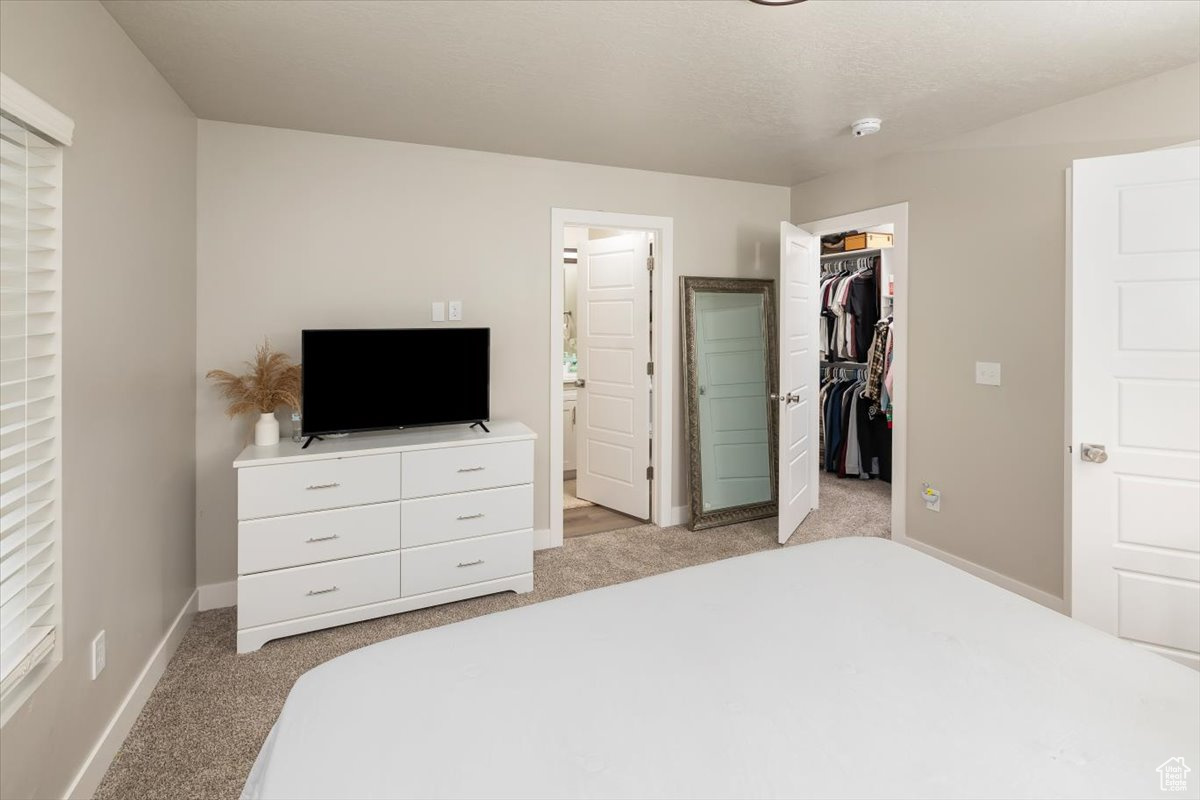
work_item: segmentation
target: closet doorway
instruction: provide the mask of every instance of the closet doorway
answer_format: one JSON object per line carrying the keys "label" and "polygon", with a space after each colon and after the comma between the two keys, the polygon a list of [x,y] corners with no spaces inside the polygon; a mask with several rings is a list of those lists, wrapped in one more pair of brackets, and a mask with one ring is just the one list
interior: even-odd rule
{"label": "closet doorway", "polygon": [[557,209],[552,212],[551,351],[551,424],[550,537],[542,546],[558,546],[565,538],[638,526],[650,522],[664,524],[670,505],[671,447],[674,419],[669,407],[673,387],[660,384],[656,375],[673,373],[669,300],[671,220],[662,218]]}
{"label": "closet doorway", "polygon": [[[803,224],[799,226],[822,242],[814,282],[820,298],[806,310],[813,316],[802,329],[818,332],[819,360],[809,359],[803,383],[817,388],[810,430],[818,431],[818,447],[809,451],[816,463],[812,508],[844,506],[859,515],[890,520],[890,538],[904,543],[907,427],[908,218],[907,202]],[[780,530],[781,540],[791,533]]]}

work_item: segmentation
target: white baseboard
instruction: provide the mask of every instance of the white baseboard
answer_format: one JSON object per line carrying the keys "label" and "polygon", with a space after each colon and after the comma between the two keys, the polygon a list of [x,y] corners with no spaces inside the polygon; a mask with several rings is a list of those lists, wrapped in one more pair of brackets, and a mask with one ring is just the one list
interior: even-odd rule
{"label": "white baseboard", "polygon": [[931,545],[906,537],[892,537],[896,541],[932,556],[974,575],[1040,604],[1060,613],[1066,613],[1066,601],[1061,598],[990,569],[947,552]]}
{"label": "white baseboard", "polygon": [[553,546],[552,544],[551,531],[548,529],[535,529],[533,532],[533,550],[538,550],[547,549]]}
{"label": "white baseboard", "polygon": [[125,740],[183,638],[197,610],[199,589],[191,594],[129,690],[68,788],[64,798],[92,798],[116,754]]}
{"label": "white baseboard", "polygon": [[237,606],[237,584],[236,580],[227,582],[202,585],[198,587],[199,599],[198,610],[202,611]]}
{"label": "white baseboard", "polygon": [[670,509],[667,518],[660,527],[669,527],[688,524],[691,515],[690,506],[677,506]]}

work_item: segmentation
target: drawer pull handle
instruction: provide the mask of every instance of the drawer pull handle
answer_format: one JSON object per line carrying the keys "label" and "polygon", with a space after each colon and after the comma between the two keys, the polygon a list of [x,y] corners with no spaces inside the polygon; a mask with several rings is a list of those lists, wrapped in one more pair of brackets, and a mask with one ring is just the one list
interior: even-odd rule
{"label": "drawer pull handle", "polygon": [[340,486],[341,484],[337,482],[333,482],[331,483],[310,485],[305,488],[308,490],[318,490],[322,489],[335,488]]}
{"label": "drawer pull handle", "polygon": [[341,538],[336,534],[326,536],[318,537],[311,537],[306,540],[307,543],[314,543],[327,541],[334,540]]}
{"label": "drawer pull handle", "polygon": [[307,596],[313,596],[325,594],[337,591],[340,587],[334,586],[328,588],[319,590],[310,590],[307,592]]}
{"label": "drawer pull handle", "polygon": [[465,515],[461,515],[457,517],[457,520],[468,520],[481,518],[485,516],[483,513],[475,513],[477,514]]}
{"label": "drawer pull handle", "polygon": [[474,561],[468,562],[461,562],[456,565],[460,568],[473,566],[478,565],[485,563],[483,559],[479,559]]}
{"label": "drawer pull handle", "polygon": [[476,467],[460,468],[457,471],[460,473],[465,473],[470,472],[481,471],[485,469],[485,466],[474,466]]}

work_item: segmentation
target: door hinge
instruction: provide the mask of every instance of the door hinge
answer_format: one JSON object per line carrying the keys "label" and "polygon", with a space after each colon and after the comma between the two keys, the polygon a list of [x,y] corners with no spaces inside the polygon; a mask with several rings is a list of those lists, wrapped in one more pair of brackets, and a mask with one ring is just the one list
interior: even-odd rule
{"label": "door hinge", "polygon": [[653,466],[648,466],[646,470],[646,475],[647,479],[653,479],[653,474],[654,470]]}
{"label": "door hinge", "polygon": [[651,361],[646,363],[646,375],[654,375],[654,363]]}
{"label": "door hinge", "polygon": [[646,266],[649,271],[653,271],[654,267],[654,257],[650,255],[647,259]]}

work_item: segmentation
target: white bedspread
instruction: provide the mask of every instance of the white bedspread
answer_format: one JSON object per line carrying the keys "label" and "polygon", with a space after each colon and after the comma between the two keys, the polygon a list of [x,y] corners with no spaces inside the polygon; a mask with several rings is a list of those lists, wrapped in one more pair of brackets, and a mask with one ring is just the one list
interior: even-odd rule
{"label": "white bedspread", "polygon": [[[1158,765],[1177,755],[1200,771],[1200,675],[1186,667],[1105,635],[913,550],[884,540],[859,538],[827,541],[721,561],[407,635],[344,655],[300,677],[260,755],[242,796],[254,800],[324,798],[997,797],[1144,797],[1158,795]],[[1197,770],[1186,794],[1196,797]]]}

